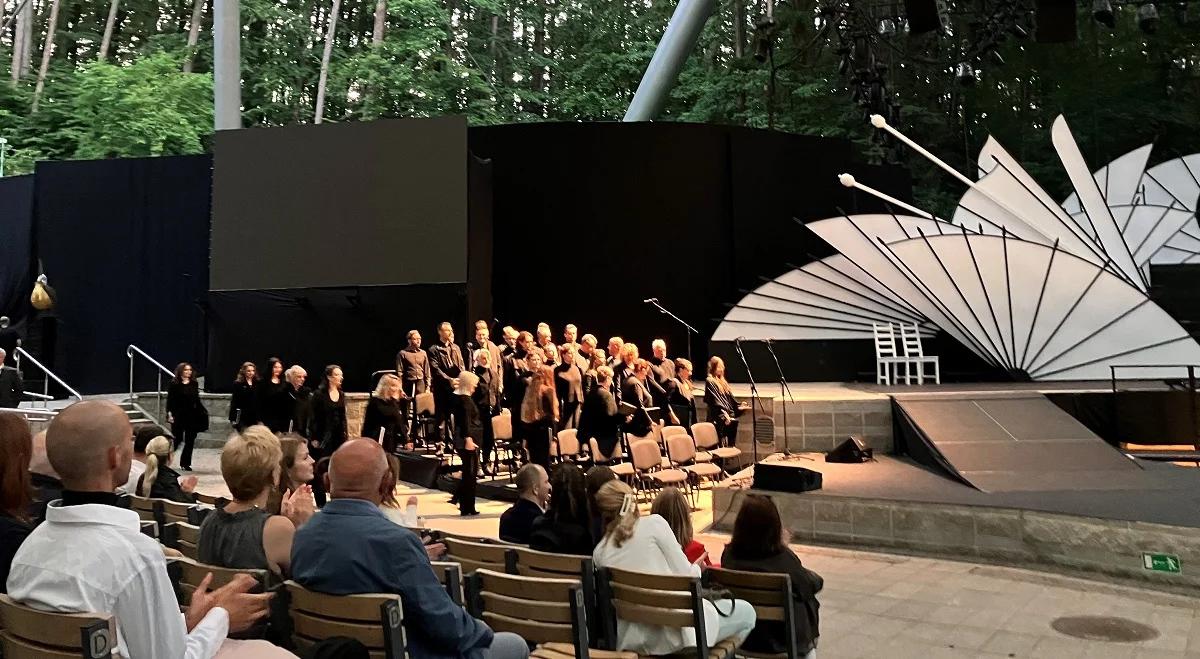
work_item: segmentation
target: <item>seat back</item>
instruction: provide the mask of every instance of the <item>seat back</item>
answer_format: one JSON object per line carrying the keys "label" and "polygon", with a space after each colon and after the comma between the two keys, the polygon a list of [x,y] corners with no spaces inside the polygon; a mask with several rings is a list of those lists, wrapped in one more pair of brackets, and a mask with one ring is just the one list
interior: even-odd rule
{"label": "seat back", "polygon": [[96,613],[55,613],[39,611],[18,603],[4,594],[0,594],[0,648],[5,659],[108,659],[116,645],[117,639],[114,619],[111,615]]}
{"label": "seat back", "polygon": [[679,434],[688,435],[688,429],[682,426],[671,425],[662,427],[662,435],[664,440],[671,436]]}
{"label": "seat back", "polygon": [[469,541],[451,537],[444,537],[443,541],[447,549],[444,561],[459,563],[465,575],[480,569],[487,569],[502,572],[515,572],[515,557],[510,546]]}
{"label": "seat back", "polygon": [[287,581],[286,587],[290,597],[290,613],[293,625],[293,640],[301,654],[315,643],[333,637],[339,636],[352,638],[366,645],[372,659],[402,659],[405,655],[405,635],[403,625],[403,611],[399,596],[391,594],[330,595],[313,592],[293,581]]}
{"label": "seat back", "polygon": [[696,445],[703,449],[710,449],[719,446],[719,437],[715,425],[711,422],[701,422],[692,425],[692,431]]}
{"label": "seat back", "polygon": [[228,498],[200,493],[196,493],[198,503],[209,505],[213,506],[217,508],[222,508],[229,500]]}
{"label": "seat back", "polygon": [[661,455],[660,446],[656,440],[648,439],[638,439],[632,442],[630,447],[632,462],[635,470],[642,471],[652,470],[661,466]]}
{"label": "seat back", "polygon": [[[734,598],[747,601],[753,606],[758,620],[784,623],[790,631],[794,605],[791,593],[791,580],[788,574],[780,574],[739,571],[720,568],[710,568],[705,571],[705,580],[708,585],[727,589]],[[788,634],[792,641],[787,649],[788,659],[795,659],[798,655],[794,634]]]}
{"label": "seat back", "polygon": [[164,525],[172,523],[181,522],[190,523],[193,519],[195,504],[183,503],[165,499],[160,499],[162,510],[162,521]]}
{"label": "seat back", "polygon": [[528,577],[505,574],[490,570],[478,570],[468,578],[468,610],[474,616],[481,619],[495,631],[514,632],[530,643],[567,643],[576,647],[576,657],[581,659],[588,656],[587,649],[589,642],[585,606],[581,587],[577,580],[567,579]]}
{"label": "seat back", "polygon": [[671,628],[694,628],[696,636],[695,656],[699,659],[707,659],[708,651],[706,640],[703,600],[699,578],[659,575],[612,568],[602,568],[597,572],[600,589],[600,612],[605,630],[606,646],[611,648],[616,638],[617,620]]}
{"label": "seat back", "polygon": [[435,412],[434,394],[430,391],[426,391],[415,395],[416,413],[419,415],[433,416]]}
{"label": "seat back", "polygon": [[513,439],[512,418],[511,414],[503,413],[491,418],[494,439],[507,441]]}
{"label": "seat back", "polygon": [[565,429],[557,432],[557,457],[577,457],[582,449],[578,437],[576,429]]}
{"label": "seat back", "polygon": [[591,454],[593,460],[599,462],[607,462],[622,458],[623,454],[621,442],[617,442],[614,446],[613,454],[608,456],[604,455],[600,450],[596,439],[589,439],[589,446]]}
{"label": "seat back", "polygon": [[923,357],[923,348],[921,338],[916,324],[900,323],[901,341],[904,357]]}
{"label": "seat back", "polygon": [[189,558],[181,558],[174,561],[179,570],[179,587],[182,601],[187,602],[206,575],[212,574],[213,578],[208,587],[210,591],[215,590],[228,584],[240,574],[247,574],[255,578],[263,589],[269,586],[270,573],[266,570],[242,569],[226,568],[205,564]]}
{"label": "seat back", "polygon": [[872,323],[875,352],[877,359],[883,358],[896,357],[897,353],[896,341],[894,324],[890,322],[888,323]]}
{"label": "seat back", "polygon": [[198,549],[199,527],[185,522],[175,522],[168,525],[171,531],[167,535],[175,540],[176,545],[174,548],[178,549],[184,556],[194,561],[198,561]]}
{"label": "seat back", "polygon": [[437,561],[431,563],[432,568],[454,603],[460,606],[463,606],[463,597],[462,570],[460,564],[452,562]]}
{"label": "seat back", "polygon": [[685,433],[681,434],[677,433],[669,436],[665,437],[666,446],[668,457],[672,463],[679,464],[685,464],[694,461],[696,454],[696,447],[691,437]]}
{"label": "seat back", "polygon": [[137,512],[141,520],[158,522],[161,517],[161,513],[160,500],[153,499],[139,496],[135,494],[130,494],[129,497],[131,509]]}

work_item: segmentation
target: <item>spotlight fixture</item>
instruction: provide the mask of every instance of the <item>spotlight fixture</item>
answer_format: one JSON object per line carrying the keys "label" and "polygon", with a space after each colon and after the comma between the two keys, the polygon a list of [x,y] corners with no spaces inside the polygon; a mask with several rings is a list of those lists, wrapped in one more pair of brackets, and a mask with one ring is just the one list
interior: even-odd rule
{"label": "spotlight fixture", "polygon": [[1155,5],[1153,2],[1146,2],[1140,6],[1137,12],[1137,21],[1139,29],[1148,34],[1153,34],[1157,31],[1159,20],[1159,14]]}
{"label": "spotlight fixture", "polygon": [[1095,21],[1111,29],[1115,27],[1115,19],[1112,5],[1110,0],[1094,0],[1093,4],[1092,15]]}
{"label": "spotlight fixture", "polygon": [[966,62],[960,62],[956,68],[956,79],[959,84],[965,87],[974,85],[976,81],[976,74],[974,69],[970,63]]}

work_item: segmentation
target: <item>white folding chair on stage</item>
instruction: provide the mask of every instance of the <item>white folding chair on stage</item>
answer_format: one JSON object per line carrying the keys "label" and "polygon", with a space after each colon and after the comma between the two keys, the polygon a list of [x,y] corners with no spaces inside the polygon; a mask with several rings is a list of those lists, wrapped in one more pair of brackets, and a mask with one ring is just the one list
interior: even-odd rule
{"label": "white folding chair on stage", "polygon": [[907,374],[909,367],[909,359],[899,356],[897,349],[894,323],[873,323],[873,332],[877,366],[877,384],[888,385],[897,384],[899,377],[894,368],[897,364],[904,364]]}
{"label": "white folding chair on stage", "polygon": [[499,474],[499,467],[501,463],[501,452],[506,450],[509,456],[504,462],[510,466],[510,478],[518,461],[515,451],[520,447],[514,447],[512,417],[509,411],[505,410],[500,414],[491,418],[494,443],[493,452],[494,459],[493,468],[494,473]]}
{"label": "white folding chair on stage", "polygon": [[906,362],[905,369],[905,384],[912,384],[913,372],[915,368],[916,384],[923,384],[926,376],[925,364],[933,364],[932,376],[936,384],[940,384],[940,368],[938,356],[924,356],[922,342],[916,323],[910,324],[901,323],[900,328],[902,346]]}

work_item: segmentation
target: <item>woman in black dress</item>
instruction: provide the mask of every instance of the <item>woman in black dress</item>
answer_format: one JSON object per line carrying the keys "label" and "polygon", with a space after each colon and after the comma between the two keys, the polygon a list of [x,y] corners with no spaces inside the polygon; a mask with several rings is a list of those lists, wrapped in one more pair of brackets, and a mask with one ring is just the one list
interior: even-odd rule
{"label": "woman in black dress", "polygon": [[707,410],[707,421],[714,423],[723,447],[736,445],[738,423],[737,417],[744,408],[736,400],[725,377],[725,366],[721,357],[713,356],[709,362],[704,397]]}
{"label": "woman in black dress", "polygon": [[588,445],[591,439],[595,438],[601,455],[592,457],[597,463],[606,462],[611,458],[620,439],[622,416],[610,388],[613,375],[610,367],[603,365],[596,369],[596,380],[595,385],[585,398],[580,417],[578,432],[578,438],[582,445]]}
{"label": "woman in black dress", "polygon": [[[537,367],[525,392],[521,407],[521,419],[524,427],[526,447],[529,455],[529,462],[541,466],[549,473],[550,442],[551,434],[559,419],[558,401],[554,385],[554,376],[552,367],[542,365]],[[531,364],[538,364],[537,360],[531,360]]]}
{"label": "woman in black dress", "polygon": [[257,424],[260,420],[256,387],[257,377],[255,365],[251,362],[244,362],[240,368],[234,386],[229,413],[229,420],[238,432],[249,426]]}
{"label": "woman in black dress", "polygon": [[[330,365],[325,368],[325,375],[322,383],[312,396],[310,422],[310,454],[319,463],[330,456],[347,439],[346,406],[342,385],[344,377],[341,367],[336,365]],[[323,506],[326,499],[322,470],[318,469],[312,483],[317,506]]]}
{"label": "woman in black dress", "polygon": [[453,498],[459,504],[461,516],[473,516],[478,514],[475,508],[476,498],[476,470],[478,466],[479,446],[483,436],[483,422],[474,398],[479,379],[473,372],[465,370],[458,376],[458,386],[455,390],[452,400],[452,415],[454,419],[454,447],[462,462],[461,476]]}
{"label": "woman in black dress", "polygon": [[674,369],[675,375],[667,381],[665,387],[667,401],[680,425],[690,430],[691,426],[697,422],[697,409],[694,397],[694,388],[691,380],[692,366],[690,360],[679,358],[674,361]]}
{"label": "woman in black dress", "polygon": [[207,411],[201,403],[198,385],[194,377],[194,370],[191,364],[185,362],[177,365],[174,372],[174,378],[168,388],[167,403],[167,416],[175,442],[174,447],[177,451],[181,444],[180,468],[190,472],[193,447],[197,434],[207,428]]}
{"label": "woman in black dress", "polygon": [[404,407],[401,381],[396,375],[385,374],[380,380],[375,391],[367,404],[360,436],[380,441],[387,453],[393,453],[399,446],[404,446]]}
{"label": "woman in black dress", "polygon": [[560,362],[554,369],[556,393],[560,408],[560,420],[555,430],[560,431],[566,428],[576,428],[578,421],[578,411],[583,399],[583,374],[576,362],[574,348],[569,344],[564,344],[558,348]]}
{"label": "woman in black dress", "polygon": [[290,387],[284,376],[284,365],[278,357],[271,357],[268,361],[268,370],[269,376],[261,381],[257,392],[260,421],[275,433],[283,433],[288,431],[291,418],[292,402],[288,391]]}

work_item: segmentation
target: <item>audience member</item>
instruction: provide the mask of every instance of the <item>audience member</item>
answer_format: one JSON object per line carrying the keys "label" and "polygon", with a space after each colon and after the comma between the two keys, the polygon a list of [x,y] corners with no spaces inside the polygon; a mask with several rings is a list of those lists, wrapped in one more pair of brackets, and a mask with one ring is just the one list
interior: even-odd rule
{"label": "audience member", "polygon": [[63,484],[49,459],[47,455],[47,433],[43,430],[33,435],[31,456],[29,464],[30,480],[33,490],[33,503],[31,509],[31,518],[35,524],[39,524],[45,519],[45,511],[49,503],[62,497]]}
{"label": "audience member", "polygon": [[222,475],[233,499],[207,516],[199,529],[198,560],[206,564],[239,569],[268,569],[276,574],[287,575],[290,562],[291,547],[295,530],[309,520],[314,512],[312,499],[303,488],[289,493],[281,501],[282,515],[273,515],[266,508],[267,499],[280,480],[282,453],[279,440],[265,425],[254,425],[229,439],[223,450],[220,459]]}
{"label": "audience member", "polygon": [[24,397],[24,387],[20,371],[5,364],[7,353],[4,349],[0,349],[0,408],[16,409]]}
{"label": "audience member", "polygon": [[651,513],[660,516],[666,520],[685,555],[690,562],[699,564],[706,567],[711,565],[705,546],[693,538],[693,527],[691,517],[691,510],[684,493],[675,487],[665,487],[658,494],[652,502]]}
{"label": "audience member", "polygon": [[282,361],[277,357],[271,357],[268,361],[268,377],[263,379],[258,386],[258,407],[260,411],[260,422],[265,425],[274,433],[288,432],[292,415],[292,400],[289,394],[289,384],[284,375],[285,371]]}
{"label": "audience member", "polygon": [[[312,397],[311,413],[309,425],[310,433],[310,452],[318,463],[324,458],[328,457],[348,438],[345,397],[342,387],[344,377],[342,369],[337,365],[329,365],[325,368],[323,382]],[[326,500],[324,481],[319,474],[312,481],[315,499],[318,507],[323,506]]]}
{"label": "audience member", "polygon": [[612,370],[607,366],[600,366],[596,371],[596,386],[586,395],[582,407],[577,435],[581,443],[588,444],[591,439],[595,439],[601,456],[592,456],[595,461],[602,462],[608,461],[601,458],[612,458],[621,436],[621,426],[623,419],[616,401],[610,389],[612,374]]}
{"label": "audience member", "polygon": [[310,455],[306,439],[296,434],[287,434],[280,438],[281,457],[280,464],[281,470],[278,484],[267,501],[267,510],[274,515],[282,514],[282,499],[290,493],[303,492],[311,498],[313,489],[310,484],[314,478],[314,461]]}
{"label": "audience member", "polygon": [[723,446],[736,445],[738,423],[737,418],[743,408],[734,397],[725,376],[725,363],[719,356],[712,356],[709,361],[704,397],[707,410],[707,421],[714,423]]}
{"label": "audience member", "polygon": [[307,378],[307,371],[299,365],[293,365],[285,371],[285,378],[289,384],[288,395],[291,402],[291,413],[289,431],[303,437],[308,437],[310,432],[309,425],[311,414],[311,390],[304,386]]}
{"label": "audience member", "polygon": [[554,377],[557,400],[560,408],[559,421],[556,427],[556,431],[577,427],[579,410],[583,397],[583,372],[576,363],[574,346],[570,344],[563,344],[559,349],[559,364],[554,367]]}
{"label": "audience member", "polygon": [[138,482],[135,491],[138,496],[165,499],[185,503],[194,503],[197,499],[194,489],[198,479],[194,475],[181,480],[179,474],[170,468],[172,453],[171,442],[164,436],[157,436],[147,444],[145,470]]}
{"label": "audience member", "polygon": [[409,496],[403,509],[395,495],[395,490],[399,481],[401,466],[398,456],[388,454],[387,459],[389,469],[387,479],[380,504],[380,508],[388,519],[394,523],[412,529],[419,527],[419,520],[417,512],[418,499],[414,496]]}
{"label": "audience member", "polygon": [[590,518],[590,529],[593,540],[593,545],[598,544],[604,534],[603,518],[600,514],[596,500],[597,492],[607,483],[618,478],[614,471],[606,465],[593,465],[586,473],[586,483],[588,503]]}
{"label": "audience member", "polygon": [[548,552],[590,556],[595,545],[591,533],[585,475],[582,469],[575,465],[563,463],[556,468],[550,480],[550,488],[553,493],[546,511],[532,522],[528,545],[533,549]]}
{"label": "audience member", "polygon": [[479,515],[475,508],[477,471],[479,458],[479,447],[475,439],[483,439],[483,422],[474,398],[479,379],[474,373],[464,369],[458,376],[454,396],[451,400],[454,431],[453,444],[461,462],[462,471],[452,502],[459,504],[461,517]]}
{"label": "audience member", "polygon": [[255,424],[259,423],[258,398],[256,394],[257,373],[255,364],[251,362],[244,362],[239,369],[234,385],[232,397],[230,403],[228,419],[234,427],[238,431]]}
{"label": "audience member", "polygon": [[531,381],[527,387],[521,407],[521,418],[530,462],[540,465],[545,469],[549,469],[550,446],[551,436],[559,419],[559,408],[554,383],[554,372],[550,366],[541,366],[539,360],[530,359],[530,367],[533,373]]}
{"label": "audience member", "polygon": [[402,385],[399,376],[385,373],[380,379],[371,397],[367,403],[360,436],[378,440],[388,454],[393,453],[405,443],[406,429]]}
{"label": "audience member", "polygon": [[193,366],[185,361],[175,367],[174,377],[168,388],[167,403],[167,418],[175,443],[176,451],[182,444],[181,468],[190,471],[193,447],[197,434],[208,429],[208,412],[201,402],[198,384],[195,379]]}
{"label": "audience member", "polygon": [[744,498],[734,525],[732,537],[722,555],[721,562],[725,568],[744,571],[788,574],[791,578],[792,596],[794,600],[793,619],[789,622],[760,620],[743,644],[745,650],[764,654],[779,654],[787,651],[788,629],[792,629],[799,655],[813,659],[819,633],[819,603],[816,596],[823,588],[823,579],[816,573],[804,567],[800,559],[788,546],[788,539],[775,504],[769,497],[751,494]]}
{"label": "audience member", "polygon": [[499,536],[502,541],[520,544],[529,544],[533,521],[544,513],[552,491],[546,470],[538,464],[531,463],[525,465],[518,470],[515,481],[519,497],[518,501],[501,515],[499,525]]}
{"label": "audience member", "polygon": [[270,594],[251,595],[247,591],[256,584],[250,576],[240,577],[223,587],[208,593],[211,575],[205,578],[192,596],[186,614],[180,612],[159,542],[141,533],[138,513],[118,507],[114,489],[128,480],[132,430],[124,410],[109,401],[83,401],[63,409],[50,424],[47,445],[50,462],[64,480],[63,498],[48,508],[46,521],[33,531],[15,555],[7,583],[9,596],[21,604],[45,611],[111,613],[118,627],[115,653],[124,658],[176,657],[207,658],[217,655],[263,658],[293,655],[264,642],[226,640],[227,632],[244,630],[267,613]]}
{"label": "audience member", "polygon": [[473,618],[452,601],[430,566],[427,550],[415,533],[390,522],[379,508],[388,480],[388,465],[382,447],[369,440],[357,439],[346,442],[333,456],[328,474],[332,501],[296,534],[292,558],[293,578],[306,588],[327,594],[397,593],[404,601],[404,619],[409,653],[415,657],[521,658],[528,655],[528,646],[518,635],[494,632],[485,624]]}
{"label": "audience member", "polygon": [[29,515],[32,502],[29,467],[32,450],[32,439],[28,423],[20,415],[13,413],[0,413],[0,593],[6,592],[5,584],[14,555],[32,530],[32,521]]}
{"label": "audience member", "polygon": [[[597,502],[605,524],[605,534],[593,553],[594,565],[604,568],[617,568],[650,574],[700,577],[700,567],[688,561],[670,527],[662,517],[654,514],[641,518],[633,492],[628,485],[620,481],[613,481],[604,485],[597,494]],[[618,620],[616,649],[636,652],[643,655],[668,655],[696,645],[695,628],[670,628],[644,623]],[[710,647],[723,640],[733,638],[739,645],[754,627],[756,618],[754,608],[745,600],[704,600],[705,628],[707,632],[706,644]]]}
{"label": "audience member", "polygon": [[138,482],[146,468],[145,464],[147,457],[146,453],[149,442],[156,437],[168,435],[167,431],[156,424],[141,424],[135,429],[133,439],[133,450],[129,478],[126,484],[117,490],[117,494],[136,494]]}

